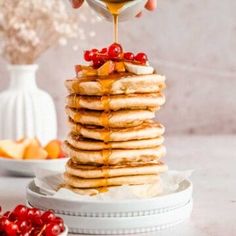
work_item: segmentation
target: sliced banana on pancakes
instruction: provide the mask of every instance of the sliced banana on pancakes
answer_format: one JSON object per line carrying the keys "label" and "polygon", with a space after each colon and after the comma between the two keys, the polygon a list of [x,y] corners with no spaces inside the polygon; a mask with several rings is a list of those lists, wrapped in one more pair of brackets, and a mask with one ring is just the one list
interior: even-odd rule
{"label": "sliced banana on pancakes", "polygon": [[139,75],[146,75],[153,74],[154,70],[154,68],[148,65],[140,65],[128,62],[126,62],[124,63],[127,70],[128,71],[134,74]]}

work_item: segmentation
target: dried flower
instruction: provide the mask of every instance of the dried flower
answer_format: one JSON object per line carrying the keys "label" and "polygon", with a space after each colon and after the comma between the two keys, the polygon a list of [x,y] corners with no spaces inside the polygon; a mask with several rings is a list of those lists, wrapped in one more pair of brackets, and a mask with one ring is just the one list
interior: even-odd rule
{"label": "dried flower", "polygon": [[[0,1],[0,54],[12,64],[32,64],[43,53],[49,48],[57,44],[66,45],[68,39],[78,37],[85,40],[86,36],[83,29],[78,26],[79,21],[87,22],[87,18],[83,12],[77,13],[73,13],[69,12],[65,5],[64,1],[60,0],[12,0],[10,1]],[[99,21],[96,17],[92,16],[93,21]],[[94,33],[88,33],[89,37],[94,36]]]}

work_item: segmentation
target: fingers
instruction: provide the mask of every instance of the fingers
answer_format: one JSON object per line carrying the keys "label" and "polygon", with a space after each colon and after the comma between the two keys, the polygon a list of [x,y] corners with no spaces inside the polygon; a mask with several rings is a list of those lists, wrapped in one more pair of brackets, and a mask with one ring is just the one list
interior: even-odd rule
{"label": "fingers", "polygon": [[155,0],[148,0],[145,6],[147,10],[151,11],[155,9],[156,9],[157,5],[157,1]]}
{"label": "fingers", "polygon": [[70,0],[71,3],[73,8],[78,8],[83,4],[84,0]]}
{"label": "fingers", "polygon": [[[150,11],[154,10],[155,8],[156,10],[157,5],[157,1],[155,0],[148,0],[145,6],[146,9]],[[142,12],[141,12],[137,14],[136,17],[141,17],[142,16]]]}

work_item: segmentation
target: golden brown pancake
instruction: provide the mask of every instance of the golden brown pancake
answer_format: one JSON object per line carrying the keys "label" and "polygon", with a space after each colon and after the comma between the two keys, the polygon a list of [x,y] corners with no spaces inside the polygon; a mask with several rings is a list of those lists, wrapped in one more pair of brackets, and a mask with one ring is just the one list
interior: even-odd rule
{"label": "golden brown pancake", "polygon": [[154,93],[162,91],[165,87],[165,77],[157,74],[143,75],[137,75],[130,73],[118,73],[116,74],[111,74],[108,76],[99,77],[97,76],[89,76],[81,77],[65,81],[65,85],[69,92],[70,93],[74,94],[74,93],[82,95],[100,95],[98,96],[105,95],[122,94],[145,93]]}
{"label": "golden brown pancake", "polygon": [[146,110],[121,110],[117,111],[105,112],[86,110],[79,110],[67,107],[66,108],[66,112],[67,114],[74,122],[83,124],[88,125],[93,125],[107,127],[115,128],[120,127],[129,127],[136,126],[143,123],[146,119],[147,120],[151,119],[155,117],[155,113],[154,111]]}
{"label": "golden brown pancake", "polygon": [[88,126],[73,122],[70,118],[68,122],[72,132],[80,135],[87,138],[98,140],[107,141],[105,142],[112,141],[116,141],[114,142],[120,141],[139,140],[146,139],[157,138],[163,135],[165,131],[165,130],[164,126],[157,122],[151,121],[152,120],[147,120],[141,124],[135,127],[123,128],[106,128],[95,126]]}
{"label": "golden brown pancake", "polygon": [[66,171],[68,174],[82,178],[99,178],[114,177],[123,176],[144,175],[148,175],[159,174],[165,171],[167,171],[168,167],[164,164],[160,162],[156,164],[148,163],[141,165],[126,165],[106,166],[100,167],[85,165],[81,165],[73,163],[72,160],[69,160],[66,165]]}
{"label": "golden brown pancake", "polygon": [[79,109],[80,108],[92,110],[111,110],[130,109],[143,110],[145,109],[156,110],[160,109],[158,108],[165,103],[165,96],[161,93],[152,93],[150,94],[136,94],[120,95],[116,95],[108,96],[110,95],[102,96],[83,96],[75,94],[72,94],[67,97],[66,102],[68,107],[73,108]]}
{"label": "golden brown pancake", "polygon": [[88,139],[74,133],[70,133],[67,138],[68,143],[72,146],[79,149],[84,150],[93,150],[114,149],[133,149],[150,148],[159,146],[163,144],[164,140],[163,136],[156,137],[156,138],[126,141],[110,142],[106,142],[90,139]]}
{"label": "golden brown pancake", "polygon": [[145,175],[125,176],[106,178],[86,179],[70,175],[66,172],[64,175],[64,177],[66,184],[75,188],[94,188],[111,186],[130,185],[149,184],[154,183],[159,181],[160,177],[159,175]]}
{"label": "golden brown pancake", "polygon": [[133,161],[137,162],[141,161],[143,162],[147,161],[158,160],[165,155],[166,151],[166,148],[162,145],[158,147],[154,148],[138,149],[130,149],[126,150],[120,149],[105,150],[99,151],[88,151],[77,149],[72,146],[66,141],[65,140],[64,146],[64,150],[67,155],[72,158],[73,162],[83,164],[94,164],[92,163],[103,165],[116,165],[122,163],[128,163]]}

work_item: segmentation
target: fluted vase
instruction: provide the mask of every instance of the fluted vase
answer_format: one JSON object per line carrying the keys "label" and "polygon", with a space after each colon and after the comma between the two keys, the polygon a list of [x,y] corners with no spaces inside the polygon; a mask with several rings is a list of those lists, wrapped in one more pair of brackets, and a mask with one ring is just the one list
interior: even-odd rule
{"label": "fluted vase", "polygon": [[52,98],[48,93],[38,88],[36,82],[36,72],[39,66],[34,64],[35,65],[9,65],[8,69],[10,77],[10,83],[8,89],[0,93],[0,139],[10,139],[17,140],[23,138],[37,137],[43,145],[44,144],[57,137],[57,120],[55,106]]}

